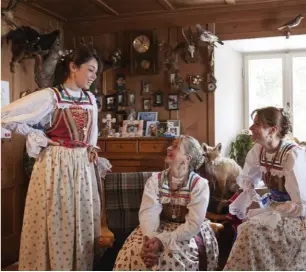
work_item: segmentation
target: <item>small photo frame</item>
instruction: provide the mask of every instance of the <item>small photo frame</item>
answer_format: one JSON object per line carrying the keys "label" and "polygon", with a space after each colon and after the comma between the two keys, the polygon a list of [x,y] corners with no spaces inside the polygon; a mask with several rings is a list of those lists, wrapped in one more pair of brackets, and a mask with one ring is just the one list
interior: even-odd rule
{"label": "small photo frame", "polygon": [[171,136],[179,136],[180,134],[180,120],[167,120],[167,133]]}
{"label": "small photo frame", "polygon": [[157,136],[159,137],[163,137],[166,135],[164,135],[167,131],[168,130],[168,126],[167,122],[160,122],[158,123],[158,127]]}
{"label": "small photo frame", "polygon": [[179,95],[177,94],[169,94],[168,97],[168,110],[178,110],[179,108]]}
{"label": "small photo frame", "polygon": [[179,136],[180,134],[180,127],[170,127],[172,128],[168,128],[167,134],[171,136]]}
{"label": "small photo frame", "polygon": [[143,101],[143,110],[146,111],[151,111],[152,109],[152,99],[150,98],[144,98]]}
{"label": "small photo frame", "polygon": [[159,91],[157,92],[155,92],[154,95],[154,107],[160,107],[164,105],[163,92]]}
{"label": "small photo frame", "polygon": [[125,75],[123,74],[117,74],[116,77],[115,88],[117,92],[124,92],[125,90],[125,86],[126,82],[125,79]]}
{"label": "small photo frame", "polygon": [[137,120],[138,118],[138,120],[151,121],[157,121],[158,116],[158,112],[138,112]]}
{"label": "small photo frame", "polygon": [[116,99],[117,103],[117,107],[119,106],[123,107],[126,106],[126,93],[124,92],[120,93],[118,93]]}
{"label": "small photo frame", "polygon": [[167,126],[168,128],[173,127],[180,127],[180,120],[167,120]]}
{"label": "small photo frame", "polygon": [[150,82],[148,81],[141,81],[141,94],[144,95],[151,95],[152,93],[152,86]]}
{"label": "small photo frame", "polygon": [[128,106],[133,107],[135,106],[136,102],[136,93],[133,91],[129,91],[127,94],[127,98]]}
{"label": "small photo frame", "polygon": [[158,129],[158,123],[160,122],[156,121],[148,121],[146,125],[146,131],[145,136],[154,137],[158,136],[157,135]]}
{"label": "small photo frame", "polygon": [[141,137],[143,132],[143,120],[132,120],[134,121],[128,120],[124,120],[123,122],[122,133],[122,137]]}
{"label": "small photo frame", "polygon": [[106,103],[106,107],[107,111],[115,111],[116,109],[116,95],[107,95],[105,98]]}

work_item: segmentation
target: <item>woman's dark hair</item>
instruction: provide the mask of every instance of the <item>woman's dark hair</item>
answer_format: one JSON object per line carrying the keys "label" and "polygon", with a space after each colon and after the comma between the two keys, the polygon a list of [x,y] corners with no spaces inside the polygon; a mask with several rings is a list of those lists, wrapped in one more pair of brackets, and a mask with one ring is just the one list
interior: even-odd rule
{"label": "woman's dark hair", "polygon": [[279,126],[280,128],[278,135],[280,138],[284,138],[291,130],[291,123],[290,119],[289,112],[285,112],[285,110],[281,108],[272,107],[270,106],[271,107],[266,107],[254,110],[251,114],[252,119],[254,119],[255,115],[257,115],[260,121],[265,124],[271,127],[275,126]]}
{"label": "woman's dark hair", "polygon": [[94,58],[97,60],[98,65],[98,69],[97,73],[102,70],[102,63],[95,50],[88,48],[86,45],[80,44],[76,50],[71,50],[71,53],[70,51],[65,53],[65,56],[63,56],[59,60],[57,64],[55,69],[53,86],[57,85],[62,84],[66,81],[69,76],[70,72],[70,68],[69,66],[71,62],[75,63],[78,68],[83,64],[88,62],[89,61]]}

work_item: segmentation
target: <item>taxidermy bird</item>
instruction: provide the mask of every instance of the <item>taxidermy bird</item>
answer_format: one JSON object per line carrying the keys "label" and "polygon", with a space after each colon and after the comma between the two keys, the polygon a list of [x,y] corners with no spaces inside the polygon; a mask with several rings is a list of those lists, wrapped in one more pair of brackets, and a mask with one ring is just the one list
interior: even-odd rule
{"label": "taxidermy bird", "polygon": [[199,39],[204,42],[207,42],[215,46],[216,41],[217,42],[222,45],[224,44],[219,38],[219,37],[212,33],[208,31],[203,29],[200,24],[196,24],[198,35]]}
{"label": "taxidermy bird", "polygon": [[4,23],[1,28],[1,34],[2,36],[7,34],[9,31],[10,30],[19,28],[17,27],[19,26],[15,23],[14,18],[14,9],[15,11],[17,4],[21,1],[19,0],[10,0],[8,6],[5,8],[1,8],[1,17],[4,22]]}
{"label": "taxidermy bird", "polygon": [[277,29],[280,31],[285,31],[286,33],[286,37],[288,40],[290,33],[291,35],[291,33],[290,29],[295,27],[299,25],[303,18],[304,18],[302,14],[300,14],[292,20],[286,23],[282,26]]}
{"label": "taxidermy bird", "polygon": [[182,96],[181,97],[187,100],[187,99],[190,100],[190,95],[195,94],[195,95],[201,103],[202,101],[203,103],[203,100],[197,92],[201,90],[199,88],[187,87],[182,87],[180,91],[182,92]]}

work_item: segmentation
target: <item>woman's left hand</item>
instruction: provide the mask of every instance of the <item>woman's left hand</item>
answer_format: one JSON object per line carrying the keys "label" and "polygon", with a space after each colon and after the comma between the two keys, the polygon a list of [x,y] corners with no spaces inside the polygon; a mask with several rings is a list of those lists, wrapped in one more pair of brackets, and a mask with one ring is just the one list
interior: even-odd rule
{"label": "woman's left hand", "polygon": [[88,158],[90,163],[95,163],[95,164],[97,163],[98,155],[97,151],[93,149],[89,151],[88,152]]}
{"label": "woman's left hand", "polygon": [[144,243],[143,250],[143,259],[146,266],[150,267],[156,264],[157,264],[160,253],[162,251],[163,247],[162,243],[161,242],[158,238],[154,237],[154,238],[149,239]]}

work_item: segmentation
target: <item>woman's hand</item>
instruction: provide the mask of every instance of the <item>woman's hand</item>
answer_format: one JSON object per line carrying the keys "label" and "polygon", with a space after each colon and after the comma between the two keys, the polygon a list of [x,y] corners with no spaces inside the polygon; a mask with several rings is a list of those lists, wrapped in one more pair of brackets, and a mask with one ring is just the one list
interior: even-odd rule
{"label": "woman's hand", "polygon": [[48,146],[50,145],[57,146],[61,145],[59,143],[50,139],[47,140]]}
{"label": "woman's hand", "polygon": [[145,236],[145,241],[142,250],[142,258],[147,267],[151,267],[157,264],[160,254],[163,249],[163,246],[161,242],[158,238],[155,237],[151,239],[149,239],[146,237]]}
{"label": "woman's hand", "polygon": [[92,149],[88,151],[88,158],[90,163],[95,163],[95,164],[97,163],[98,155],[97,151],[93,149]]}

